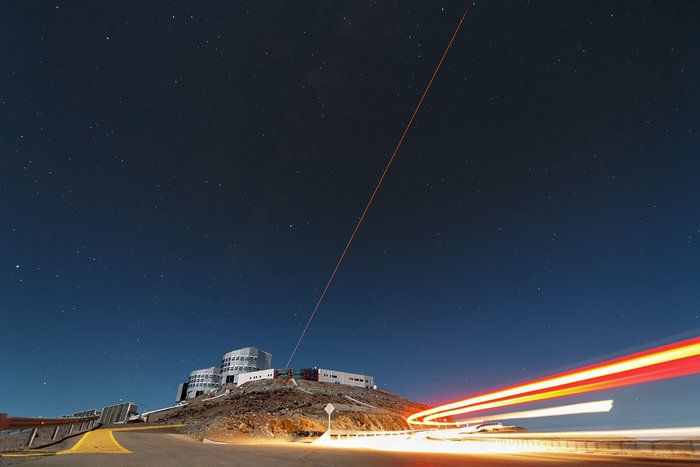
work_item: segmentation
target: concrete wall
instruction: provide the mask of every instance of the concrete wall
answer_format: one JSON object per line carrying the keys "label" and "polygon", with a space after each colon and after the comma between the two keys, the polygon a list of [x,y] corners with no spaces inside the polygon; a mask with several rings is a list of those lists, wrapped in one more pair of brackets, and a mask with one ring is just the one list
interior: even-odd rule
{"label": "concrete wall", "polygon": [[126,423],[130,415],[134,415],[139,411],[136,405],[132,403],[123,403],[120,404],[104,407],[101,413],[100,423],[103,424]]}
{"label": "concrete wall", "polygon": [[238,375],[237,386],[239,386],[247,382],[252,381],[264,380],[268,379],[273,379],[275,370],[273,369],[268,369],[259,371],[243,373]]}
{"label": "concrete wall", "polygon": [[188,383],[180,383],[178,387],[175,402],[179,402],[187,399],[187,391]]}

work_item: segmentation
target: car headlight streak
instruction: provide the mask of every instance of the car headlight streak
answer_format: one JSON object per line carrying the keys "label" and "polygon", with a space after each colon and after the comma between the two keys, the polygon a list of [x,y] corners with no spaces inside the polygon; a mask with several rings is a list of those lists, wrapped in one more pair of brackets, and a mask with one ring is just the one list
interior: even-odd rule
{"label": "car headlight streak", "polygon": [[458,422],[437,421],[436,419],[526,403],[626,386],[687,375],[700,372],[700,337],[663,346],[528,382],[440,406],[410,415],[407,420],[410,424],[423,425],[457,425]]}
{"label": "car headlight streak", "polygon": [[614,400],[603,400],[597,401],[567,405],[538,409],[506,413],[484,416],[473,420],[459,421],[458,424],[474,424],[487,421],[537,418],[546,417],[593,413],[609,412],[613,406]]}

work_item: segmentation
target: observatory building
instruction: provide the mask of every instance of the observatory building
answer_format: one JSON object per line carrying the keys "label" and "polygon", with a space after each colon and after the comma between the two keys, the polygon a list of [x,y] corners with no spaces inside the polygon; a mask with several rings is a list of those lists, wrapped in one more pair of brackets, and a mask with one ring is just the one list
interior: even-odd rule
{"label": "observatory building", "polygon": [[255,347],[245,347],[225,353],[222,358],[220,367],[212,367],[192,371],[189,376],[188,381],[179,385],[176,398],[177,402],[187,400],[216,391],[224,386],[239,386],[251,381],[278,379],[290,379],[316,381],[324,383],[339,384],[376,389],[373,376],[365,375],[318,368],[296,368],[272,369],[272,355]]}
{"label": "observatory building", "polygon": [[237,384],[239,375],[245,373],[271,369],[272,354],[253,347],[245,347],[228,352],[222,356],[221,367],[213,367],[195,370],[191,372],[187,382],[179,385],[176,400],[180,401],[192,398],[215,391],[225,384]]}

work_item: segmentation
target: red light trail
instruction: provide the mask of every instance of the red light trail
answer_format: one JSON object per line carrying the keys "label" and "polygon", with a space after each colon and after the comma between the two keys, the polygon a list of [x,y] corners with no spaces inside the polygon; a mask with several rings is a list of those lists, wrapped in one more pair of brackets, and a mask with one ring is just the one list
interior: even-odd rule
{"label": "red light trail", "polygon": [[429,409],[411,415],[406,419],[410,424],[421,425],[444,425],[455,426],[460,422],[437,422],[436,419],[526,403],[627,386],[687,375],[700,372],[700,336],[691,339],[663,346],[524,383]]}

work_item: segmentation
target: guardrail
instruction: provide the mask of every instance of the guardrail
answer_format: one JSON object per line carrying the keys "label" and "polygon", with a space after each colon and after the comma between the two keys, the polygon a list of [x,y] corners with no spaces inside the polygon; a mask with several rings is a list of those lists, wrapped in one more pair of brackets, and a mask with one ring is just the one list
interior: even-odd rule
{"label": "guardrail", "polygon": [[487,435],[486,436],[464,437],[461,441],[482,442],[509,445],[518,445],[558,451],[579,452],[618,455],[633,455],[678,456],[695,457],[700,456],[700,440],[689,439],[677,440],[652,440],[630,439],[562,439],[530,438],[512,438]]}
{"label": "guardrail", "polygon": [[31,447],[35,439],[40,428],[55,427],[51,439],[56,440],[61,426],[71,425],[67,435],[70,436],[73,432],[76,425],[79,425],[78,432],[89,430],[96,426],[100,416],[98,415],[86,417],[56,418],[40,418],[18,417],[9,417],[8,414],[0,413],[0,431],[5,430],[18,430],[33,429],[27,445],[27,447]]}
{"label": "guardrail", "polygon": [[381,437],[406,436],[415,434],[424,431],[433,431],[431,430],[402,430],[400,431],[332,431],[327,433],[327,437],[331,439],[341,440],[342,439],[350,439],[362,438]]}
{"label": "guardrail", "polygon": [[[535,450],[565,452],[579,452],[613,455],[626,455],[650,457],[675,457],[696,459],[700,457],[700,438],[680,439],[642,439],[611,437],[586,438],[573,436],[556,438],[544,436],[538,437],[534,434],[527,437],[520,437],[516,435],[476,434],[472,436],[461,436],[458,440],[454,440],[456,445],[461,442],[484,443],[514,447],[520,446]],[[328,442],[359,441],[363,439],[375,439],[389,437],[420,438],[438,435],[444,430],[427,430],[381,431],[333,431],[324,433],[319,442]]]}

